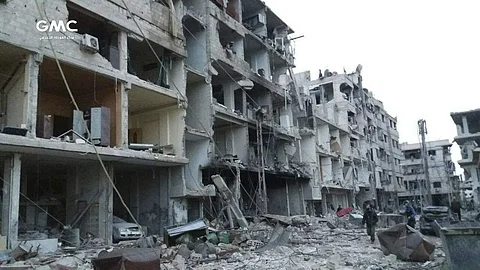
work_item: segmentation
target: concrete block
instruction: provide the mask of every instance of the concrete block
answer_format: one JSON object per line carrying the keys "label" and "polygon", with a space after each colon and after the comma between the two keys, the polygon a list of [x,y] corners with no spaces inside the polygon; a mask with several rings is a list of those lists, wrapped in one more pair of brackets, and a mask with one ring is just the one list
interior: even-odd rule
{"label": "concrete block", "polygon": [[39,251],[38,249],[39,254],[51,253],[56,251],[58,247],[58,239],[54,238],[54,239],[37,240],[21,241],[12,241],[12,246],[15,247],[21,244],[23,246],[27,248],[27,251],[30,247],[34,247],[31,249],[36,249],[36,247],[40,245]]}

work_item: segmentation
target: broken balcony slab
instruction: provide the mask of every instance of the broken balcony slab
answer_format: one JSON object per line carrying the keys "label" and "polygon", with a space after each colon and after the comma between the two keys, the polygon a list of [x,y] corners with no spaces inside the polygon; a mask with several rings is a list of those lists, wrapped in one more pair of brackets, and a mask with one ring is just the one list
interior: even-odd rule
{"label": "broken balcony slab", "polygon": [[39,254],[43,254],[52,253],[57,251],[58,243],[58,239],[54,238],[50,239],[35,240],[17,241],[12,241],[12,247],[21,246],[23,249],[28,250],[32,249],[36,250],[38,246],[38,252]]}
{"label": "broken balcony slab", "polygon": [[[0,148],[5,152],[12,152],[43,155],[65,158],[89,159],[93,160],[97,159],[93,148],[91,145],[71,143],[53,140],[39,139],[34,139],[18,136],[4,134],[0,134]],[[127,162],[130,164],[144,165],[161,166],[179,166],[188,163],[188,158],[152,153],[142,151],[126,150],[116,148],[102,147],[97,147],[98,152],[104,161],[112,161]]]}

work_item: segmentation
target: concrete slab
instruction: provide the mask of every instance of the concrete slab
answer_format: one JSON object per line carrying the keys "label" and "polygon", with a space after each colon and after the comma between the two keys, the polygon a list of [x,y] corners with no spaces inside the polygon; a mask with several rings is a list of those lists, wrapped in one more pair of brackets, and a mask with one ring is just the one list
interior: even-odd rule
{"label": "concrete slab", "polygon": [[35,240],[23,241],[12,241],[12,247],[17,247],[15,246],[21,245],[27,249],[28,251],[32,246],[32,250],[33,250],[37,249],[35,248],[40,245],[39,251],[39,254],[52,253],[56,251],[58,247],[58,239],[54,238],[54,239]]}

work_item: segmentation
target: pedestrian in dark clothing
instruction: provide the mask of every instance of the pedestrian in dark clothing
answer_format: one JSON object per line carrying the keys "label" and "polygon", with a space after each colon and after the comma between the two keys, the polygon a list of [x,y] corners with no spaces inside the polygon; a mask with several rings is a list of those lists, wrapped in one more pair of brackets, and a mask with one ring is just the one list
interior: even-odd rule
{"label": "pedestrian in dark clothing", "polygon": [[340,204],[337,209],[337,213],[343,209]]}
{"label": "pedestrian in dark clothing", "polygon": [[364,213],[362,221],[362,225],[366,224],[367,228],[367,235],[369,235],[372,243],[374,243],[375,239],[375,227],[378,221],[378,217],[374,209],[369,205],[368,204],[366,210]]}
{"label": "pedestrian in dark clothing", "polygon": [[461,221],[461,207],[460,202],[457,201],[455,197],[453,197],[453,199],[451,203],[450,208],[451,212],[457,214],[458,216],[459,221]]}
{"label": "pedestrian in dark clothing", "polygon": [[415,210],[411,204],[410,205],[409,201],[405,201],[405,208],[406,206],[405,212],[407,219],[407,225],[413,228],[415,228],[415,224],[416,222],[415,218],[416,214]]}

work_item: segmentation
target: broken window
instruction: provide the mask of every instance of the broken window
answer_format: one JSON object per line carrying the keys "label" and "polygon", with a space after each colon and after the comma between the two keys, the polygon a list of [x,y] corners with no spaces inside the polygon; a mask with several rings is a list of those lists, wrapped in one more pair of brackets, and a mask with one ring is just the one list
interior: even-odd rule
{"label": "broken window", "polygon": [[428,155],[431,156],[436,156],[436,150],[428,150]]}
{"label": "broken window", "polygon": [[357,121],[355,117],[355,113],[354,113],[350,111],[348,111],[348,119],[349,125],[356,125],[357,123]]}
{"label": "broken window", "polygon": [[433,182],[433,188],[441,188],[442,187],[441,182]]}
{"label": "broken window", "polygon": [[241,114],[245,114],[244,109],[244,93],[242,89],[238,89],[234,91],[235,109],[235,111],[241,113]]}
{"label": "broken window", "polygon": [[170,80],[173,75],[172,71],[175,66],[173,62],[174,58],[172,53],[158,44],[151,42],[150,43],[159,58],[160,62],[152,51],[146,41],[139,41],[132,38],[128,38],[128,72],[136,76],[145,81],[147,81],[162,87],[170,89]]}
{"label": "broken window", "polygon": [[[69,95],[62,80],[57,79],[62,77],[55,62],[53,59],[45,59],[40,67],[38,98],[38,106],[37,110],[39,122],[37,128],[41,131],[39,135],[44,138],[48,139],[52,137],[60,136],[67,141],[73,141],[73,139],[87,139],[98,145],[105,146],[117,146],[116,130],[117,109],[120,105],[116,96],[117,83],[113,80],[95,73],[66,64],[62,64],[63,71],[69,82],[69,86],[81,111],[76,111],[72,103]],[[89,138],[83,121],[87,121],[87,125],[91,133],[91,137]],[[76,132],[76,134],[72,133],[72,130]]]}
{"label": "broken window", "polygon": [[96,19],[97,17],[85,10],[72,4],[68,3],[67,5],[68,13],[68,20],[74,20],[77,22],[75,26],[78,30],[77,34],[88,34],[98,39],[99,53],[111,63],[114,68],[119,69],[120,61],[120,56],[118,46],[118,34],[119,30],[106,22]]}
{"label": "broken window", "polygon": [[405,151],[404,154],[406,159],[420,159],[421,157],[421,153],[419,149],[415,150],[413,150]]}
{"label": "broken window", "polygon": [[271,67],[270,58],[267,49],[263,43],[254,38],[249,35],[248,34],[245,38],[244,54],[244,58],[246,62],[250,65],[250,69],[259,76],[266,79],[271,80],[271,72],[272,74]]}
{"label": "broken window", "polygon": [[170,155],[182,155],[183,147],[183,137],[179,127],[183,127],[179,124],[183,119],[183,115],[184,109],[174,105],[178,102],[175,98],[134,85],[128,92],[129,107],[128,108],[128,127],[129,145],[130,149],[139,150],[148,150],[152,152]]}
{"label": "broken window", "polygon": [[239,13],[240,9],[240,1],[238,0],[228,0],[227,6],[226,7],[226,11],[228,15],[229,15],[236,20],[239,21],[240,19]]}
{"label": "broken window", "polygon": [[321,95],[321,91],[316,91],[315,93],[314,91],[315,101],[316,101],[316,105],[318,105],[322,104],[321,101],[322,100]]}
{"label": "broken window", "polygon": [[340,91],[343,95],[344,99],[351,101],[352,92],[352,88],[346,83],[342,83],[340,86]]}
{"label": "broken window", "polygon": [[324,89],[324,99],[327,103],[328,102],[334,99],[334,92],[333,83],[327,83],[329,84],[325,84],[322,86]]}
{"label": "broken window", "polygon": [[216,85],[212,87],[213,97],[215,101],[219,104],[225,105],[224,96],[223,85],[219,84],[221,85]]}
{"label": "broken window", "polygon": [[226,58],[231,59],[238,58],[242,60],[244,59],[244,51],[243,38],[234,30],[230,28],[223,22],[219,21],[217,25],[218,35],[218,40],[220,44],[224,51]]}
{"label": "broken window", "polygon": [[188,52],[187,56],[186,63],[189,67],[194,69],[199,72],[203,73],[205,68],[207,65],[207,53],[205,49],[206,45],[206,29],[195,19],[191,17],[185,17],[183,24],[184,24],[184,34],[186,41],[186,49]]}

